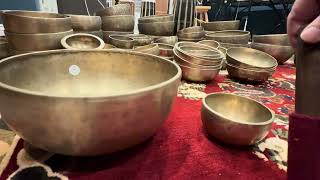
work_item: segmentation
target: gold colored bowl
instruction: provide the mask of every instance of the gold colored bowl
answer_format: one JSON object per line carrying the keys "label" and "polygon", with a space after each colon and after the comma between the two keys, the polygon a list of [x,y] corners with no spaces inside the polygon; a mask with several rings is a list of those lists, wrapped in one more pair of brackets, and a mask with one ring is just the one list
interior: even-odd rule
{"label": "gold colored bowl", "polygon": [[71,21],[73,30],[76,31],[100,31],[102,23],[101,21],[101,17],[99,16],[94,16],[80,15],[76,15],[68,14],[67,16],[71,17]]}
{"label": "gold colored bowl", "polygon": [[72,29],[70,31],[54,33],[31,34],[21,34],[13,33],[5,31],[5,34],[9,44],[10,48],[20,51],[35,51],[48,50],[59,49],[62,47],[60,42],[62,38],[73,33]]}
{"label": "gold colored bowl", "polygon": [[109,36],[110,40],[110,44],[111,44],[117,47],[117,48],[126,49],[132,49],[133,47],[134,42],[133,38],[128,37],[123,35],[111,35]]}
{"label": "gold colored bowl", "polygon": [[98,16],[102,16],[100,17],[106,16],[123,15],[131,15],[131,6],[128,4],[118,4],[110,7],[106,7],[104,10],[96,12],[95,14]]}
{"label": "gold colored bowl", "polygon": [[220,47],[220,43],[214,40],[201,40],[203,41],[199,41],[198,43],[203,44],[209,46],[213,48],[219,48]]}
{"label": "gold colored bowl", "polygon": [[290,43],[289,38],[287,34],[270,34],[268,35],[253,35],[252,40],[252,42],[258,43],[271,44],[285,46],[291,46]]}
{"label": "gold colored bowl", "polygon": [[205,31],[217,31],[234,30],[239,30],[240,26],[240,21],[238,20],[234,20],[236,21],[219,21],[209,22],[205,22],[201,23],[201,24]]}
{"label": "gold colored bowl", "polygon": [[159,47],[160,52],[160,56],[167,57],[168,57],[172,58],[174,55],[173,51],[174,47],[174,46],[169,44],[157,43]]}
{"label": "gold colored bowl", "polygon": [[4,38],[0,38],[0,59],[1,59],[5,57],[9,56],[9,48],[7,40]]}
{"label": "gold colored bowl", "polygon": [[114,16],[105,16],[101,17],[102,21],[102,30],[105,31],[123,31],[121,32],[129,31],[133,31],[134,29],[134,16],[130,15],[116,15]]}
{"label": "gold colored bowl", "polygon": [[131,34],[127,35],[127,36],[134,39],[134,44],[135,48],[137,46],[142,46],[147,45],[153,43],[153,38],[150,37],[146,35],[140,34]]}
{"label": "gold colored bowl", "polygon": [[181,70],[177,64],[160,57],[134,52],[110,50],[55,50],[14,56],[4,59],[0,63],[0,103],[1,115],[8,125],[23,139],[36,147],[54,153],[75,156],[86,156],[101,155],[125,149],[140,143],[154,135],[166,119],[171,110],[172,101],[176,98],[178,85],[180,84]]}
{"label": "gold colored bowl", "polygon": [[179,64],[179,65],[182,70],[182,78],[188,81],[197,82],[206,82],[211,81],[218,75],[221,68],[221,66],[215,69],[211,68],[210,69],[208,68],[204,69],[198,68],[189,67],[184,65]]}
{"label": "gold colored bowl", "polygon": [[92,49],[90,50],[97,49],[103,49],[105,46],[105,44],[103,40],[96,36],[90,34],[76,33],[78,34],[73,34],[65,36],[62,40],[61,38],[61,45],[66,49],[80,50],[85,49]]}
{"label": "gold colored bowl", "polygon": [[238,47],[240,48],[231,48],[227,49],[227,51],[226,58],[228,63],[244,68],[249,68],[268,69],[272,69],[276,68],[278,64],[275,58],[274,58],[270,55],[264,52],[255,49]]}
{"label": "gold colored bowl", "polygon": [[158,56],[160,55],[160,50],[158,45],[156,44],[148,44],[150,45],[141,46],[133,49],[133,51],[140,52],[148,54],[150,54]]}
{"label": "gold colored bowl", "polygon": [[174,21],[168,21],[166,22],[161,22],[143,23],[139,23],[138,26],[139,31],[141,34],[157,36],[172,36],[174,33],[174,28],[175,24]]}
{"label": "gold colored bowl", "polygon": [[244,68],[228,63],[227,62],[226,66],[229,76],[232,78],[244,81],[262,82],[266,81],[271,77],[275,70],[259,70]]}
{"label": "gold colored bowl", "polygon": [[170,36],[166,37],[162,37],[156,40],[155,43],[160,43],[173,45],[174,47],[175,43],[179,42],[178,41],[178,37],[176,36]]}
{"label": "gold colored bowl", "polygon": [[141,17],[138,19],[138,23],[146,23],[161,22],[174,21],[174,19],[173,15],[152,15],[154,16],[149,16]]}
{"label": "gold colored bowl", "polygon": [[238,145],[252,145],[264,139],[267,135],[270,129],[274,120],[274,113],[270,109],[258,102],[249,98],[236,95],[232,94],[220,93],[214,93],[206,96],[202,101],[201,117],[203,125],[206,130],[208,134],[223,142],[227,144]]}
{"label": "gold colored bowl", "polygon": [[219,43],[223,43],[240,44],[248,44],[250,37],[250,32],[246,31],[234,30],[228,30],[226,31],[218,31],[206,34],[205,37],[208,40],[215,40],[219,42]]}
{"label": "gold colored bowl", "polygon": [[52,13],[39,12],[35,11],[25,11],[9,10],[7,11],[2,11],[1,16],[6,31],[12,33],[32,34],[37,33],[53,33],[64,32],[72,30],[71,19],[70,17],[64,15]]}
{"label": "gold colored bowl", "polygon": [[278,64],[282,64],[286,62],[286,61],[290,59],[294,53],[294,51],[292,47],[290,46],[285,46],[269,44],[255,43],[253,42],[251,45],[252,48],[255,49],[262,51],[266,53],[267,53],[272,56],[277,60]]}
{"label": "gold colored bowl", "polygon": [[131,31],[127,32],[113,31],[102,31],[103,35],[103,40],[106,42],[110,43],[110,39],[109,36],[112,35],[128,35],[134,33]]}

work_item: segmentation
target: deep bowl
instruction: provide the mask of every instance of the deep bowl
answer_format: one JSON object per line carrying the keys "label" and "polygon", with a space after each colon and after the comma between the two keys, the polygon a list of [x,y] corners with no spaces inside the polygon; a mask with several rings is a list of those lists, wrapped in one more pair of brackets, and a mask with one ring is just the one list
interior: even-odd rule
{"label": "deep bowl", "polygon": [[69,49],[77,50],[86,49],[103,49],[105,45],[104,41],[98,37],[90,34],[76,33],[78,34],[73,34],[66,36],[62,39],[61,40],[61,44],[64,48]]}
{"label": "deep bowl", "polygon": [[266,137],[268,133],[271,128],[274,117],[274,113],[270,109],[258,102],[254,100],[244,97],[232,94],[220,93],[214,93],[206,96],[202,101],[201,119],[204,127],[208,133],[208,134],[225,143],[235,145],[252,145],[262,140]]}
{"label": "deep bowl", "polygon": [[71,17],[71,21],[73,30],[76,31],[99,31],[101,28],[101,24],[102,24],[100,16],[96,16],[78,15],[74,15],[68,14],[69,17]]}
{"label": "deep bowl", "polygon": [[201,23],[201,24],[205,31],[216,31],[233,30],[239,30],[240,26],[240,21],[238,20],[234,20],[236,21],[219,21],[209,22],[205,22]]}
{"label": "deep bowl", "polygon": [[111,44],[119,48],[124,49],[132,49],[134,44],[134,40],[131,38],[126,36],[120,35],[111,35],[109,36],[110,40],[110,44]]}
{"label": "deep bowl", "polygon": [[288,34],[270,34],[268,35],[253,35],[252,40],[252,42],[258,43],[271,44],[285,46],[291,46],[290,43],[289,39]]}
{"label": "deep bowl", "polygon": [[139,32],[142,34],[148,35],[161,36],[172,36],[174,33],[174,28],[175,24],[174,21],[169,21],[165,22],[159,22],[143,23],[139,23],[138,26]]}
{"label": "deep bowl", "polygon": [[100,155],[117,151],[139,144],[153,135],[164,122],[171,110],[171,105],[176,95],[181,76],[181,70],[175,63],[160,57],[134,52],[107,50],[83,50],[79,51],[67,50],[52,50],[9,57],[0,61],[0,104],[1,114],[10,128],[26,141],[38,148],[55,153],[76,156],[83,156]]}
{"label": "deep bowl", "polygon": [[154,16],[149,16],[141,17],[138,19],[138,23],[146,23],[161,22],[174,21],[174,19],[173,15],[152,15]]}
{"label": "deep bowl", "polygon": [[215,68],[209,68],[203,69],[199,68],[195,68],[179,64],[179,65],[182,70],[182,78],[188,81],[195,82],[207,82],[211,81],[218,75],[221,68],[221,66],[214,69]]}
{"label": "deep bowl", "polygon": [[113,16],[105,16],[101,17],[102,21],[102,30],[105,31],[133,31],[134,29],[134,16],[130,15],[117,15]]}
{"label": "deep bowl", "polygon": [[163,37],[156,40],[155,43],[160,43],[173,45],[174,47],[175,43],[179,42],[178,41],[178,37],[176,36],[170,36],[166,37]]}
{"label": "deep bowl", "polygon": [[148,44],[150,45],[141,46],[133,49],[133,51],[145,53],[155,55],[159,56],[158,55],[160,54],[160,50],[158,45],[156,44]]}
{"label": "deep bowl", "polygon": [[123,15],[131,15],[131,8],[130,4],[118,4],[110,7],[108,7],[101,11],[96,12],[96,15],[99,16],[106,16]]}
{"label": "deep bowl", "polygon": [[205,36],[207,40],[215,40],[219,42],[225,43],[238,44],[248,44],[250,37],[250,32],[246,31],[234,30],[228,30],[226,31],[218,31],[210,33],[207,33]]}
{"label": "deep bowl", "polygon": [[63,32],[67,31],[72,30],[71,19],[70,17],[64,15],[52,13],[39,12],[35,11],[24,11],[11,10],[7,11],[2,11],[1,16],[6,32],[27,34],[36,33],[54,33]]}
{"label": "deep bowl", "polygon": [[231,78],[237,79],[243,81],[262,82],[266,81],[272,76],[275,71],[276,70],[259,70],[244,68],[232,64],[228,64],[227,62],[226,66],[228,73]]}

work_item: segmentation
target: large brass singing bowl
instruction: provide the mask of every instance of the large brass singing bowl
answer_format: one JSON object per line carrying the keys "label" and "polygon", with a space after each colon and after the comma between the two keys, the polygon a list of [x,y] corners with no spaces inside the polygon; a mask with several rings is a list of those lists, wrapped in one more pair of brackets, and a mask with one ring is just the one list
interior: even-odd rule
{"label": "large brass singing bowl", "polygon": [[219,48],[220,47],[220,43],[214,40],[201,40],[203,41],[199,41],[198,43],[203,44],[209,46],[213,48]]}
{"label": "large brass singing bowl", "polygon": [[90,34],[76,33],[78,34],[73,34],[66,36],[62,39],[61,40],[61,44],[64,48],[69,49],[79,50],[84,49],[103,49],[105,46],[105,44],[103,40],[96,36]]}
{"label": "large brass singing bowl", "polygon": [[252,38],[252,42],[259,43],[270,44],[286,46],[291,46],[289,40],[289,38],[287,34],[271,34],[269,35],[253,35]]}
{"label": "large brass singing bowl", "polygon": [[160,50],[158,45],[156,44],[148,44],[150,45],[141,46],[133,49],[133,51],[145,53],[154,55],[158,55],[156,56],[160,55]]}
{"label": "large brass singing bowl", "polygon": [[35,147],[54,153],[76,156],[88,156],[105,154],[128,148],[142,142],[153,135],[161,126],[170,112],[172,103],[176,96],[181,76],[181,70],[175,63],[160,57],[135,52],[108,50],[83,50],[79,51],[67,50],[52,50],[9,57],[0,61],[0,111],[7,124],[21,137]]}
{"label": "large brass singing bowl", "polygon": [[274,72],[274,70],[259,70],[243,68],[230,64],[227,63],[226,66],[229,76],[232,78],[245,81],[262,82],[266,81],[271,77]]}
{"label": "large brass singing bowl", "polygon": [[292,47],[290,46],[285,46],[269,44],[255,43],[251,43],[251,47],[254,49],[256,49],[264,52],[267,53],[272,56],[277,60],[278,64],[282,64],[286,62],[294,53],[294,51]]}
{"label": "large brass singing bowl", "polygon": [[240,20],[237,20],[233,21],[219,21],[209,22],[205,22],[201,23],[201,24],[205,31],[216,31],[233,30],[239,30],[240,26]]}
{"label": "large brass singing bowl", "polygon": [[5,57],[9,56],[9,48],[7,40],[4,38],[0,38],[0,59],[1,59]]}
{"label": "large brass singing bowl", "polygon": [[208,133],[208,134],[225,143],[235,145],[252,145],[264,139],[267,135],[271,127],[274,120],[274,113],[270,109],[258,102],[254,100],[244,97],[232,94],[220,93],[214,93],[206,96],[202,101],[201,119],[204,127]]}
{"label": "large brass singing bowl", "polygon": [[117,15],[113,16],[105,16],[101,17],[102,21],[102,30],[107,31],[133,31],[134,29],[134,16],[130,15]]}
{"label": "large brass singing bowl", "polygon": [[188,81],[197,82],[206,82],[211,81],[218,75],[221,68],[221,66],[214,69],[215,68],[210,68],[205,69],[199,68],[195,68],[179,64],[182,70],[182,78]]}
{"label": "large brass singing bowl", "polygon": [[5,31],[5,34],[9,44],[10,48],[17,50],[24,51],[35,51],[48,50],[59,49],[62,47],[60,42],[62,38],[73,33],[72,29],[70,31],[54,33],[31,34],[22,34],[12,33]]}
{"label": "large brass singing bowl", "polygon": [[158,36],[172,36],[174,33],[174,28],[175,24],[174,21],[168,21],[166,22],[159,22],[143,23],[139,23],[138,26],[139,32],[142,34]]}
{"label": "large brass singing bowl", "polygon": [[251,68],[270,69],[274,69],[278,64],[275,58],[274,58],[270,55],[264,52],[255,49],[238,47],[240,48],[231,48],[227,49],[227,53],[226,56],[227,62],[244,68]]}
{"label": "large brass singing bowl", "polygon": [[13,33],[22,33],[26,34],[37,33],[52,33],[63,32],[67,31],[72,30],[71,19],[70,17],[64,15],[52,13],[39,12],[33,11],[22,11],[10,10],[8,11],[2,11],[1,16],[6,31]]}
{"label": "large brass singing bowl", "polygon": [[178,41],[178,37],[176,36],[171,36],[167,37],[163,37],[156,40],[155,43],[160,43],[173,45],[174,47],[175,43],[179,42]]}
{"label": "large brass singing bowl", "polygon": [[96,16],[78,15],[73,15],[69,14],[68,16],[72,17],[71,18],[72,27],[74,31],[99,31],[101,28],[102,23],[101,18],[100,16]]}
{"label": "large brass singing bowl", "polygon": [[132,49],[134,44],[134,40],[132,38],[121,35],[111,35],[109,36],[110,40],[110,44],[111,44],[117,47],[117,48],[126,49]]}
{"label": "large brass singing bowl", "polygon": [[150,44],[153,42],[153,38],[150,37],[146,35],[140,34],[130,34],[126,36],[129,36],[127,37],[133,38],[134,42],[134,46],[136,47],[137,46],[142,46]]}
{"label": "large brass singing bowl", "polygon": [[138,19],[138,23],[146,23],[161,22],[174,21],[174,19],[173,15],[155,15],[151,16],[148,16],[142,17]]}
{"label": "large brass singing bowl", "polygon": [[100,17],[106,16],[123,15],[130,15],[131,13],[131,8],[130,4],[118,4],[110,7],[106,7],[104,10],[96,12],[95,14],[98,16],[102,16]]}
{"label": "large brass singing bowl", "polygon": [[208,40],[215,40],[219,42],[225,43],[238,44],[248,44],[250,37],[250,32],[246,31],[234,30],[228,30],[224,31],[218,31],[206,34],[205,37]]}

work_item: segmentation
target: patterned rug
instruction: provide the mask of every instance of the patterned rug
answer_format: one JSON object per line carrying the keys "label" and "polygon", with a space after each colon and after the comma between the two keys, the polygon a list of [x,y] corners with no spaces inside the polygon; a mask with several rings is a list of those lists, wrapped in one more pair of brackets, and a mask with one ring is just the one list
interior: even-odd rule
{"label": "patterned rug", "polygon": [[[154,137],[137,146],[121,152],[99,157],[72,157],[46,153],[39,153],[36,158],[27,154],[23,147],[23,140],[19,139],[5,158],[9,160],[0,165],[3,169],[0,179],[6,179],[10,176],[16,179],[29,177],[47,177],[47,179],[144,179],[241,179],[246,180],[269,179],[286,179],[287,156],[288,114],[294,110],[295,72],[293,65],[288,64],[279,67],[271,79],[267,83],[253,85],[235,81],[228,78],[224,72],[212,82],[208,84],[195,84],[183,82],[179,88],[178,98],[168,119]],[[236,147],[225,145],[210,137],[203,131],[200,119],[201,98],[209,93],[222,91],[250,97],[259,101],[275,111],[277,115],[272,129],[266,139],[253,147]]]}

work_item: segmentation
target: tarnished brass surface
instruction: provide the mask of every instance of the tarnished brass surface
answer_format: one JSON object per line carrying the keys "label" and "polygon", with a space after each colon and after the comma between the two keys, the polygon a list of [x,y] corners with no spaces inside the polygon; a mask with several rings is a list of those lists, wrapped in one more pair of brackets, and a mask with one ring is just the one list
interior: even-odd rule
{"label": "tarnished brass surface", "polygon": [[118,4],[110,7],[106,7],[104,10],[96,12],[96,15],[99,16],[105,16],[122,15],[131,15],[131,8],[130,4]]}
{"label": "tarnished brass surface", "polygon": [[156,40],[155,43],[160,43],[173,45],[174,47],[175,43],[179,42],[178,41],[178,37],[176,36],[170,36],[166,37],[163,37]]}
{"label": "tarnished brass surface", "polygon": [[67,31],[72,30],[71,19],[70,17],[64,15],[52,13],[48,13],[35,11],[24,11],[10,10],[8,11],[2,11],[1,16],[6,31],[13,33],[22,33],[26,34],[35,33],[52,33],[63,32]]}
{"label": "tarnished brass surface", "polygon": [[218,75],[221,68],[221,66],[216,68],[217,69],[209,68],[211,69],[207,68],[208,69],[196,68],[190,67],[179,64],[182,70],[182,78],[188,81],[197,82],[207,82],[212,80]]}
{"label": "tarnished brass surface", "polygon": [[38,148],[54,153],[77,156],[84,156],[99,155],[113,152],[133,146],[147,139],[156,132],[170,113],[171,105],[177,94],[177,88],[180,83],[181,71],[177,64],[163,58],[136,52],[105,50],[55,50],[51,51],[40,52],[9,57],[0,61],[0,107],[2,117],[10,127],[15,132],[26,141]]}
{"label": "tarnished brass surface", "polygon": [[130,15],[115,15],[113,16],[105,16],[101,17],[102,23],[102,30],[105,31],[123,31],[121,32],[129,31],[133,31],[134,29],[134,16]]}
{"label": "tarnished brass surface", "polygon": [[275,70],[261,70],[244,68],[228,63],[227,62],[226,66],[228,73],[231,78],[233,78],[246,81],[250,81],[261,82],[266,81],[271,77]]}
{"label": "tarnished brass surface", "polygon": [[68,14],[69,17],[71,17],[71,21],[73,30],[76,31],[99,31],[101,28],[102,23],[101,21],[101,17],[99,16],[94,16],[80,15],[76,15]]}
{"label": "tarnished brass surface", "polygon": [[76,33],[78,34],[73,34],[66,36],[62,39],[61,40],[61,44],[64,48],[69,49],[77,50],[86,49],[103,49],[105,46],[105,44],[103,40],[96,36],[90,34]]}
{"label": "tarnished brass surface", "polygon": [[239,66],[245,68],[254,68],[267,69],[271,69],[275,68],[278,64],[275,58],[274,58],[270,55],[264,52],[257,50],[249,48],[245,48],[240,47],[236,48],[231,48],[227,49],[227,51],[226,58],[228,63]]}
{"label": "tarnished brass surface", "polygon": [[174,46],[169,44],[157,43],[159,47],[160,52],[160,56],[169,57],[170,57],[170,58],[174,56],[173,51]]}
{"label": "tarnished brass surface", "polygon": [[173,50],[174,56],[174,60],[180,65],[182,65],[194,68],[209,69],[216,69],[221,67],[221,62],[216,62],[216,64],[208,65],[204,65],[196,64],[187,60],[186,58],[185,60],[182,54],[175,50]]}
{"label": "tarnished brass surface", "polygon": [[214,40],[201,40],[203,41],[199,41],[198,43],[203,44],[209,46],[213,48],[219,48],[220,47],[220,43]]}
{"label": "tarnished brass surface", "polygon": [[245,47],[250,48],[251,46],[252,45],[247,43],[245,44],[239,44],[225,43],[220,43],[220,46],[226,48],[226,49],[236,47]]}
{"label": "tarnished brass surface", "polygon": [[146,35],[140,34],[130,34],[126,36],[129,36],[127,37],[133,38],[134,42],[134,46],[142,46],[150,44],[153,42],[153,38],[150,37]]}
{"label": "tarnished brass surface", "polygon": [[256,49],[264,52],[267,53],[272,56],[277,60],[278,64],[282,64],[286,62],[294,53],[294,51],[292,47],[290,46],[285,46],[269,44],[255,43],[254,42],[250,44],[253,49]]}
{"label": "tarnished brass surface", "polygon": [[4,38],[0,38],[0,59],[4,58],[5,57],[9,56],[9,49],[7,40]]}
{"label": "tarnished brass surface", "polygon": [[152,15],[154,16],[149,16],[141,17],[138,19],[138,23],[146,23],[161,22],[174,21],[174,19],[173,15]]}
{"label": "tarnished brass surface", "polygon": [[160,50],[158,44],[148,44],[150,45],[141,46],[133,49],[133,51],[135,51],[145,53],[159,56],[160,52]]}
{"label": "tarnished brass surface", "polygon": [[250,32],[246,31],[234,30],[228,30],[224,31],[218,31],[206,34],[205,37],[208,40],[215,40],[219,42],[219,43],[223,42],[221,43],[241,44],[248,44],[250,37]]}
{"label": "tarnished brass surface", "polygon": [[204,127],[208,133],[210,135],[225,143],[235,145],[251,145],[256,143],[264,139],[267,135],[269,130],[271,129],[272,123],[274,120],[274,112],[273,112],[265,106],[258,102],[254,100],[236,95],[232,94],[220,93],[214,93],[206,96],[202,101],[201,119]]}
{"label": "tarnished brass surface", "polygon": [[126,35],[134,33],[132,31],[128,32],[113,31],[102,31],[103,35],[103,39],[106,43],[110,43],[110,39],[109,36],[112,35]]}
{"label": "tarnished brass surface", "polygon": [[139,23],[138,26],[139,32],[142,34],[148,35],[161,36],[172,36],[174,33],[174,28],[175,24],[174,21],[168,21],[164,22],[159,22],[143,23]]}
{"label": "tarnished brass surface", "polygon": [[259,43],[272,44],[286,46],[290,46],[289,38],[287,34],[272,34],[268,35],[253,35],[252,38],[252,42]]}
{"label": "tarnished brass surface", "polygon": [[178,33],[178,38],[187,39],[200,39],[204,38],[205,34],[205,33],[204,31],[200,31],[198,32],[182,33]]}
{"label": "tarnished brass surface", "polygon": [[12,33],[5,31],[5,34],[9,44],[9,47],[15,50],[24,51],[35,51],[48,50],[59,49],[62,47],[60,42],[62,38],[73,33],[72,29],[70,31],[54,33],[31,34],[22,34]]}
{"label": "tarnished brass surface", "polygon": [[204,31],[204,28],[201,26],[193,26],[191,27],[185,28],[181,30],[178,31],[178,34],[185,33],[191,33],[195,32]]}
{"label": "tarnished brass surface", "polygon": [[201,24],[205,31],[216,31],[233,30],[239,30],[240,26],[240,20],[237,20],[233,21],[219,21],[209,22],[205,22],[201,23]]}
{"label": "tarnished brass surface", "polygon": [[110,44],[111,44],[119,48],[126,49],[132,49],[133,47],[133,42],[134,42],[132,38],[126,36],[120,35],[111,35],[109,36],[110,40]]}

